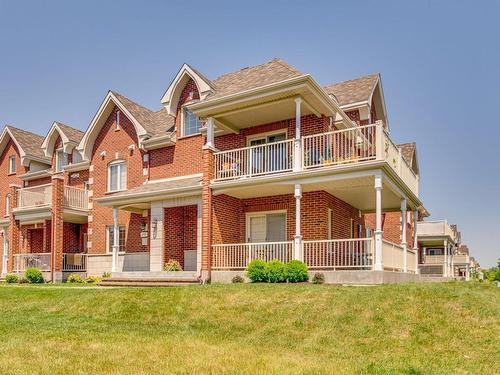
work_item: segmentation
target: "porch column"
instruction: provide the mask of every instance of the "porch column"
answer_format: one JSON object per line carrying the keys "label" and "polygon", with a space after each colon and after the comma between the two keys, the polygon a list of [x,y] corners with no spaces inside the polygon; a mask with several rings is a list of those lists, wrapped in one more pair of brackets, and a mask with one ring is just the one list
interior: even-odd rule
{"label": "porch column", "polygon": [[295,98],[296,107],[295,112],[296,112],[295,117],[295,132],[294,149],[294,153],[293,170],[298,171],[302,170],[302,156],[301,133],[301,104],[302,100],[301,97]]}
{"label": "porch column", "polygon": [[8,261],[7,268],[8,272],[14,272],[14,258],[15,254],[19,254],[20,242],[20,225],[19,220],[15,220],[14,210],[12,210],[18,206],[18,190],[21,187],[14,184],[9,185],[11,200],[10,198],[9,219],[8,241],[9,247]]}
{"label": "porch column", "polygon": [[9,254],[8,243],[8,227],[4,227],[3,230],[3,244],[2,265],[2,270],[1,274],[3,275],[7,274],[8,258]]}
{"label": "porch column", "polygon": [[209,117],[207,120],[207,127],[206,144],[205,146],[207,147],[214,148],[214,121],[213,117]]}
{"label": "porch column", "polygon": [[444,253],[443,272],[443,276],[446,277],[448,276],[448,242],[445,238],[444,243]]}
{"label": "porch column", "polygon": [[418,214],[418,210],[414,210],[416,211],[413,211],[413,224],[414,222],[413,229],[413,248],[415,252],[416,255],[415,260],[415,273],[419,273],[418,264],[419,264],[418,257],[418,243],[417,230]]}
{"label": "porch column", "polygon": [[375,249],[374,260],[375,258],[374,270],[383,271],[382,250],[382,233],[383,235],[382,226],[382,195],[381,197],[382,189],[382,176],[378,174],[375,178],[376,204],[376,226],[374,236],[375,234]]}
{"label": "porch column", "polygon": [[470,269],[469,264],[466,264],[466,269],[465,280],[468,281],[470,280]]}
{"label": "porch column", "polygon": [[52,234],[51,241],[52,245],[51,254],[51,274],[53,282],[62,282],[63,262],[64,232],[63,206],[64,204],[64,175],[61,173],[52,176],[52,221],[51,226]]}
{"label": "porch column", "polygon": [[294,195],[296,201],[295,218],[295,226],[294,249],[294,259],[300,260],[302,261],[302,247],[301,224],[301,207],[302,189],[300,184],[295,184]]}
{"label": "porch column", "polygon": [[401,244],[403,248],[404,259],[403,264],[403,272],[407,272],[407,265],[408,267],[407,260],[408,253],[407,248],[407,200],[408,199],[404,198],[401,201],[401,212],[402,218],[401,222],[402,228],[402,239]]}
{"label": "porch column", "polygon": [[119,210],[117,207],[113,207],[113,236],[112,259],[112,272],[117,272],[118,270],[118,262],[119,242],[119,224],[118,220],[119,216]]}

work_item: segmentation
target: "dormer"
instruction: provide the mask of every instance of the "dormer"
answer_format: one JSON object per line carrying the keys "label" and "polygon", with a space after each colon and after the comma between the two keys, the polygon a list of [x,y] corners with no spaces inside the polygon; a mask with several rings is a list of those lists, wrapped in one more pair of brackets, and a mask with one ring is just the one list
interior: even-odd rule
{"label": "dormer", "polygon": [[81,153],[76,149],[84,134],[83,132],[79,130],[59,122],[54,122],[46,136],[42,144],[42,149],[46,157],[52,158],[55,157],[55,170],[59,171],[71,162],[76,163],[82,160]]}

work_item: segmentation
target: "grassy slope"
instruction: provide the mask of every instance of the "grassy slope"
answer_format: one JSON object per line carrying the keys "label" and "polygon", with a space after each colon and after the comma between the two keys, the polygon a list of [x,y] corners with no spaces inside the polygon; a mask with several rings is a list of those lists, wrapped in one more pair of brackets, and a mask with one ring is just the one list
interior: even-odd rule
{"label": "grassy slope", "polygon": [[150,289],[80,289],[49,286],[0,287],[0,373],[27,373],[30,369],[40,374],[75,373],[191,373],[195,374],[276,373],[330,374],[335,373],[472,373],[495,373],[494,363],[500,362],[500,289],[476,283],[448,283],[444,284],[389,285],[374,287],[343,287],[320,285],[216,285],[197,287]]}

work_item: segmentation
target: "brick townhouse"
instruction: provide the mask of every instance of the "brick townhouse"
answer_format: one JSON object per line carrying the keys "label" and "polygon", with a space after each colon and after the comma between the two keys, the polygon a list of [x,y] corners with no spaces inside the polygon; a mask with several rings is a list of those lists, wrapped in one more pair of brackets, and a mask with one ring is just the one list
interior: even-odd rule
{"label": "brick townhouse", "polygon": [[177,260],[184,269],[176,277],[197,280],[227,281],[237,274],[242,274],[251,259],[302,259],[312,272],[322,271],[330,282],[354,282],[373,283],[417,280],[419,258],[415,223],[428,214],[419,197],[419,170],[415,143],[397,144],[391,139],[380,75],[376,74],[325,86],[280,59],[274,59],[266,63],[232,72],[211,80],[187,64],[182,66],[161,98],[161,109],[151,110],[113,91],[108,92],[85,132],[55,121],[45,137],[9,126],[5,127],[0,140],[0,209],[3,213],[2,272],[19,272],[32,265],[42,268],[48,278],[59,282],[73,271],[96,275],[111,271],[114,279],[175,277],[163,270],[166,261]]}

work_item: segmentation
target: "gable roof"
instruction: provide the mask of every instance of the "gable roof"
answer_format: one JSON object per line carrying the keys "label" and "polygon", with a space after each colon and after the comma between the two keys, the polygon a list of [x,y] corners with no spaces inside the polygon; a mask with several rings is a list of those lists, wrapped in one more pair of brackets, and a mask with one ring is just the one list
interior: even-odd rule
{"label": "gable roof", "polygon": [[22,163],[26,166],[25,159],[31,159],[45,163],[50,164],[50,159],[45,156],[41,147],[44,137],[40,135],[21,129],[15,127],[10,125],[6,125],[0,138],[1,152],[3,152],[3,148],[6,144],[4,140],[7,134],[8,134],[19,149]]}
{"label": "gable roof", "polygon": [[151,110],[114,91],[111,91],[120,102],[132,115],[144,128],[147,132],[153,136],[163,135],[172,130],[175,125],[175,117],[168,114],[167,110],[163,108],[156,112]]}
{"label": "gable roof", "polygon": [[380,79],[379,74],[371,74],[354,79],[340,82],[326,86],[324,88],[328,94],[333,94],[341,106],[352,104],[360,102],[365,102],[369,101],[376,86]]}
{"label": "gable roof", "polygon": [[412,169],[417,175],[419,172],[418,161],[416,158],[416,142],[410,142],[408,143],[398,144],[397,146],[400,150],[401,148],[401,153],[403,158]]}
{"label": "gable roof", "polygon": [[67,137],[69,141],[77,143],[79,143],[82,138],[83,138],[84,132],[80,130],[70,126],[57,121],[55,123]]}
{"label": "gable roof", "polygon": [[64,151],[68,153],[72,152],[73,148],[78,145],[82,138],[83,138],[84,132],[70,126],[64,124],[60,122],[55,121],[52,125],[44,139],[41,145],[41,147],[46,157],[51,157],[55,146],[56,140],[60,137],[62,141],[62,146]]}
{"label": "gable roof", "polygon": [[211,82],[215,89],[215,91],[207,96],[207,99],[211,99],[218,98],[237,93],[243,91],[260,87],[304,75],[304,74],[292,66],[280,59],[273,59],[271,61],[258,65],[241,69],[235,72],[225,74],[220,76]]}

